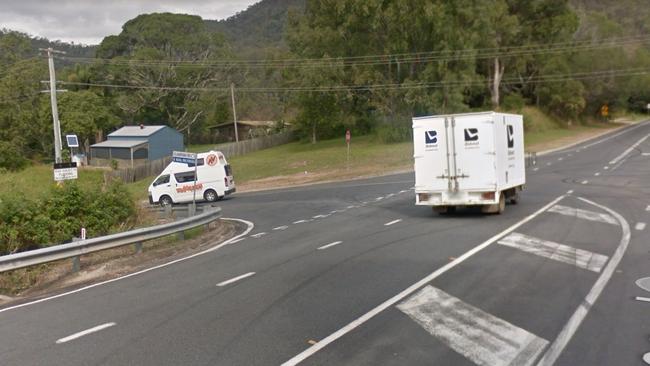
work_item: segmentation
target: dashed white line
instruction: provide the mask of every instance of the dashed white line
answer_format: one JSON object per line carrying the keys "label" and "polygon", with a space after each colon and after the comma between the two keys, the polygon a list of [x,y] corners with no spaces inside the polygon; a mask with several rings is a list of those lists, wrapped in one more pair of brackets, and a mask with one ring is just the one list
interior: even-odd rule
{"label": "dashed white line", "polygon": [[650,302],[650,298],[644,297],[637,297],[639,296],[635,297],[636,300],[646,302]]}
{"label": "dashed white line", "polygon": [[403,193],[408,192],[408,190],[402,190],[398,193]]}
{"label": "dashed white line", "polygon": [[398,219],[391,221],[384,224],[384,226],[388,226],[398,223],[402,221],[402,219]]}
{"label": "dashed white line", "polygon": [[323,250],[331,247],[334,246],[338,245],[342,243],[342,241],[336,241],[329,244],[325,245],[322,246],[317,248],[317,250]]}
{"label": "dashed white line", "polygon": [[640,231],[644,230],[646,226],[646,223],[644,222],[637,222],[635,226],[635,230]]}
{"label": "dashed white line", "polygon": [[379,201],[385,198],[383,196],[379,196],[381,197],[378,197],[374,200]]}
{"label": "dashed white line", "polygon": [[569,195],[573,193],[575,191],[571,190],[568,190],[570,191],[567,191],[568,196]]}
{"label": "dashed white line", "polygon": [[108,323],[107,323],[96,326],[88,329],[57,340],[55,344],[60,344],[65,343],[92,333],[94,333],[102,330],[116,325],[116,323],[112,322]]}
{"label": "dashed white line", "polygon": [[603,168],[604,170],[608,170],[609,168],[609,166],[604,166]]}
{"label": "dashed white line", "polygon": [[289,227],[285,225],[281,226],[279,226],[272,229],[272,230],[277,231],[281,230],[285,230]]}
{"label": "dashed white line", "polygon": [[251,237],[256,238],[256,239],[261,237],[267,234],[266,232],[262,232],[252,235],[250,235]]}
{"label": "dashed white line", "polygon": [[215,286],[221,287],[225,286],[243,279],[254,275],[257,273],[253,272],[250,272],[245,274],[244,274],[230,279],[219,283]]}
{"label": "dashed white line", "polygon": [[311,221],[312,220],[306,220],[302,219],[304,220],[298,220],[293,222],[293,224],[297,224],[304,223]]}
{"label": "dashed white line", "polygon": [[386,198],[390,198],[394,196],[394,194],[393,193],[386,195],[385,199]]}
{"label": "dashed white line", "polygon": [[650,205],[648,205],[645,210],[646,211],[650,211]]}
{"label": "dashed white line", "polygon": [[584,180],[580,183],[584,185],[588,184],[589,181],[588,180]]}
{"label": "dashed white line", "polygon": [[537,171],[540,169],[536,167],[537,168],[533,168],[533,171]]}
{"label": "dashed white line", "polygon": [[316,353],[320,350],[371,319],[435,279],[458,265],[495,242],[502,237],[508,234],[541,214],[566,196],[562,195],[528,216],[501,232],[492,237],[443,266],[433,272],[394,296],[369,311],[321,340],[290,359],[283,363],[282,366],[293,366],[298,364]]}
{"label": "dashed white line", "polygon": [[650,156],[650,153],[642,153],[642,156]]}
{"label": "dashed white line", "polygon": [[599,176],[600,174],[600,172],[596,172],[595,174],[594,172],[594,176]]}
{"label": "dashed white line", "polygon": [[545,165],[550,166],[553,164],[550,162],[549,162]]}
{"label": "dashed white line", "polygon": [[351,205],[346,207],[347,209],[351,209],[355,207],[354,205]]}
{"label": "dashed white line", "polygon": [[560,157],[556,160],[561,161],[565,158],[561,157]]}

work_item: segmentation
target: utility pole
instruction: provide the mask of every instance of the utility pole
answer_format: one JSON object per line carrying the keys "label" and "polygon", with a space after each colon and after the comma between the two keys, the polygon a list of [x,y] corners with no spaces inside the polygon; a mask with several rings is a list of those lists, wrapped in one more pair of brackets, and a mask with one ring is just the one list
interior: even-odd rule
{"label": "utility pole", "polygon": [[238,135],[237,119],[236,112],[235,100],[234,91],[234,83],[231,83],[231,96],[233,112],[234,125],[235,135],[236,142],[239,142]]}
{"label": "utility pole", "polygon": [[56,81],[53,54],[66,54],[62,51],[55,50],[50,47],[46,49],[39,49],[40,51],[47,52],[49,70],[50,82],[49,80],[50,88],[51,103],[53,122],[54,137],[55,157],[55,163],[62,163],[62,142],[61,137],[60,124],[58,115]]}

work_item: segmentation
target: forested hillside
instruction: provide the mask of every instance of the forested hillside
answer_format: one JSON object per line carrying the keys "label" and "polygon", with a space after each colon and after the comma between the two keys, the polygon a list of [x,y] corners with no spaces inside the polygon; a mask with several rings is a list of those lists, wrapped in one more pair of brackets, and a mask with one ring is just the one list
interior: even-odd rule
{"label": "forested hillside", "polygon": [[[605,104],[613,111],[641,111],[650,100],[650,33],[647,10],[641,0],[604,1],[569,0],[489,0],[477,2],[470,0],[265,0],[229,19],[217,22],[182,14],[142,14],[125,23],[120,34],[108,36],[96,47],[53,45],[69,53],[56,59],[58,86],[69,90],[58,98],[62,129],[79,134],[87,146],[124,123],[164,123],[179,129],[191,143],[212,143],[211,126],[232,120],[230,85],[234,86],[239,119],[270,120],[289,123],[299,136],[313,140],[339,135],[348,127],[356,134],[375,133],[387,142],[408,139],[411,116],[416,115],[492,109],[519,110],[526,105],[536,106],[569,125],[601,117],[599,111]],[[16,157],[34,159],[51,156],[51,119],[48,95],[40,92],[47,77],[46,61],[34,52],[48,41],[32,39],[23,34],[3,32],[0,36],[0,168],[17,169],[25,163]]]}

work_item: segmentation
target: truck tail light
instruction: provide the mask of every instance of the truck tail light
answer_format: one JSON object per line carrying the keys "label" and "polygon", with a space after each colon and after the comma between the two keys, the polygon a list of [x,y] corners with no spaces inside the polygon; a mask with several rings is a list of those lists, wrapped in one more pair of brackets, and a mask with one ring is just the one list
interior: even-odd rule
{"label": "truck tail light", "polygon": [[424,193],[418,193],[418,201],[420,202],[424,202],[429,201],[430,197],[430,194]]}
{"label": "truck tail light", "polygon": [[495,192],[485,192],[481,194],[481,198],[485,200],[494,200],[495,198]]}

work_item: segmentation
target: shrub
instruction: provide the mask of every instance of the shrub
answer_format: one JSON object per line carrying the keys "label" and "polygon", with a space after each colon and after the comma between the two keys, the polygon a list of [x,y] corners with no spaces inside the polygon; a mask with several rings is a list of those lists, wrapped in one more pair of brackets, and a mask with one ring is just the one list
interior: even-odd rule
{"label": "shrub", "polygon": [[517,113],[521,113],[525,104],[525,100],[520,94],[516,93],[506,95],[503,99],[502,104],[503,109],[507,111],[512,111]]}
{"label": "shrub", "polygon": [[22,152],[13,144],[9,142],[4,141],[0,141],[0,167],[10,171],[16,171],[21,170],[27,166],[28,160],[24,158]]}
{"label": "shrub", "polygon": [[395,143],[409,141],[412,137],[412,132],[410,127],[404,126],[400,126],[382,125],[377,128],[375,132],[376,137],[380,142],[387,143]]}

